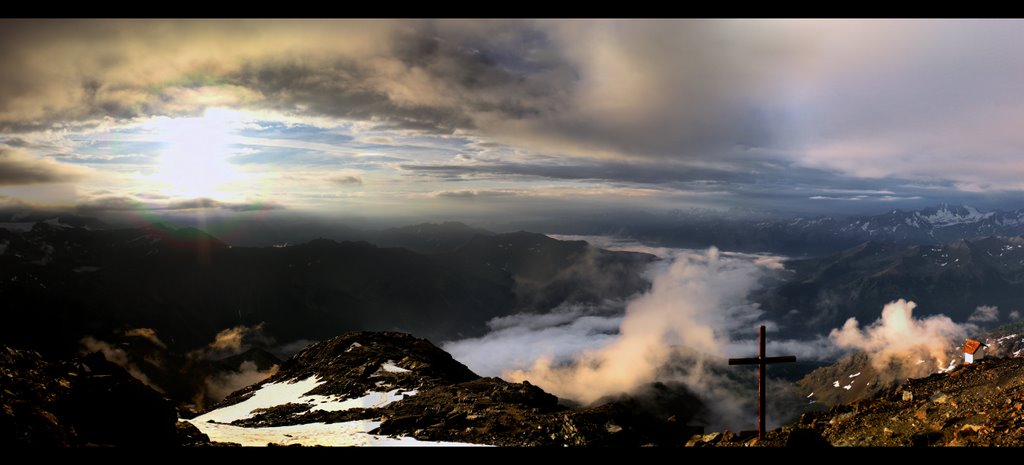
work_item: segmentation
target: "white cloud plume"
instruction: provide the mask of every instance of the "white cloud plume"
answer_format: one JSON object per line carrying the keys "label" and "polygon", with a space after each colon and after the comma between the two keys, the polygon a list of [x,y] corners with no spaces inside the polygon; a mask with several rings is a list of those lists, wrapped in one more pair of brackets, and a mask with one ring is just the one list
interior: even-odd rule
{"label": "white cloud plume", "polygon": [[745,296],[755,285],[761,269],[749,260],[724,257],[715,247],[703,252],[678,255],[665,271],[654,278],[651,291],[630,302],[619,328],[619,336],[602,348],[581,353],[571,366],[558,366],[551,357],[541,357],[529,368],[505,373],[506,377],[517,380],[527,379],[557,395],[585,402],[591,402],[605,395],[631,391],[642,384],[656,380],[658,372],[669,360],[676,348],[722,358],[730,332],[741,327],[752,327],[760,312],[745,303]]}
{"label": "white cloud plume", "polygon": [[[842,327],[831,331],[829,338],[839,348],[863,351],[870,356],[873,366],[881,373],[889,373],[893,376],[920,376],[947,367],[950,361],[949,348],[966,338],[967,328],[954,322],[944,315],[936,315],[923,318],[914,318],[912,313],[917,303],[900,299],[884,306],[880,318],[871,324],[862,328],[855,318],[848,319]],[[928,363],[917,364],[918,359]]]}
{"label": "white cloud plume", "polygon": [[976,309],[968,319],[969,322],[986,323],[991,322],[995,322],[999,320],[999,312],[998,307],[983,305],[976,307]]}
{"label": "white cloud plume", "polygon": [[151,381],[125,350],[112,344],[95,338],[91,336],[86,336],[79,341],[82,347],[81,353],[86,354],[94,352],[101,352],[106,360],[124,368],[131,376],[157,391],[161,393],[165,392],[162,388]]}

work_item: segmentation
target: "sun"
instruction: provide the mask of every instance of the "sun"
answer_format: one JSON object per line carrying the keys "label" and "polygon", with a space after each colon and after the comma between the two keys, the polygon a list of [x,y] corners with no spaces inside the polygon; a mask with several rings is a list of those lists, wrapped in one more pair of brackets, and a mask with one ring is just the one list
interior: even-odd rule
{"label": "sun", "polygon": [[163,145],[155,172],[149,179],[165,193],[178,196],[199,197],[210,197],[220,192],[229,184],[240,179],[242,174],[227,160],[236,152],[235,144],[240,140],[237,132],[244,118],[241,112],[225,109],[207,109],[202,117],[180,118],[161,118],[152,125],[153,133]]}

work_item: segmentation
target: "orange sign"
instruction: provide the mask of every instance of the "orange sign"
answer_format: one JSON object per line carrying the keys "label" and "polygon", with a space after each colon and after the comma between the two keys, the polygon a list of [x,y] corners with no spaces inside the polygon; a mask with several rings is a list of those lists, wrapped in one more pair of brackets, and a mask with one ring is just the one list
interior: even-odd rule
{"label": "orange sign", "polygon": [[973,355],[979,348],[982,344],[978,341],[967,339],[964,345],[963,350],[964,353]]}

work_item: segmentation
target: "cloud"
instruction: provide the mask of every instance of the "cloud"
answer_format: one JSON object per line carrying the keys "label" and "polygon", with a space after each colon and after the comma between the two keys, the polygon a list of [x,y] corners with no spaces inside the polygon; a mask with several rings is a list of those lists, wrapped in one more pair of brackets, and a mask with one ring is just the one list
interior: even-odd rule
{"label": "cloud", "polygon": [[255,342],[265,345],[272,344],[273,341],[264,334],[264,323],[253,326],[248,326],[240,325],[220,331],[215,337],[214,341],[209,344],[208,348],[214,351],[222,352],[235,353],[241,352]]}
{"label": "cloud", "polygon": [[148,340],[157,346],[163,349],[167,348],[166,344],[158,338],[155,330],[151,328],[136,328],[127,330],[122,334],[125,336],[141,337]]}
{"label": "cloud", "polygon": [[106,360],[124,368],[131,376],[157,391],[161,393],[165,392],[161,387],[153,383],[150,379],[131,358],[125,350],[104,341],[99,340],[91,336],[87,336],[78,341],[82,347],[81,351],[82,355],[94,352],[101,352]]}
{"label": "cloud", "polygon": [[363,181],[361,177],[357,176],[349,175],[340,175],[338,176],[334,176],[327,178],[331,183],[342,186],[358,185],[362,185]]}
{"label": "cloud", "polygon": [[975,311],[970,316],[967,321],[971,322],[982,323],[995,322],[999,320],[999,312],[998,307],[982,305],[977,307]]}
{"label": "cloud", "polygon": [[[912,313],[916,306],[914,302],[901,299],[884,305],[880,318],[862,329],[856,318],[849,318],[841,328],[832,330],[828,337],[838,348],[853,349],[867,353],[871,358],[872,363],[879,373],[888,373],[893,377],[926,375],[947,367],[950,361],[947,350],[965,338],[967,329],[943,315],[936,315],[925,318],[913,318]],[[917,360],[923,360],[927,363],[917,364]]]}
{"label": "cloud", "polygon": [[276,374],[279,369],[279,365],[274,365],[267,370],[260,371],[254,362],[250,361],[244,361],[240,366],[238,371],[220,373],[210,376],[204,381],[206,389],[206,395],[215,402],[223,399],[233,392],[240,389],[262,381]]}
{"label": "cloud", "polygon": [[[219,360],[242,353],[254,347],[272,349],[275,343],[275,339],[266,333],[264,322],[253,326],[239,325],[219,331],[211,342],[204,347],[191,351],[186,355],[191,367],[205,366],[207,362]],[[212,373],[201,379],[200,391],[195,397],[194,402],[201,407],[212,401],[217,403],[233,391],[263,380],[275,374],[280,366],[275,365],[261,372],[253,361],[243,361],[236,370]]]}
{"label": "cloud", "polygon": [[1021,317],[1021,312],[1017,310],[1013,310],[1008,314],[1008,318],[1012,320],[1019,320]]}
{"label": "cloud", "polygon": [[172,201],[159,208],[165,210],[215,209],[220,208],[235,211],[248,211],[271,210],[281,209],[285,206],[275,202],[224,202],[204,197],[202,198],[179,200]]}
{"label": "cloud", "polygon": [[43,158],[35,157],[19,149],[0,146],[0,186],[7,185],[19,185],[68,182],[76,181],[84,176],[85,170],[80,168],[59,163]]}
{"label": "cloud", "polygon": [[284,205],[274,202],[226,202],[204,197],[188,199],[169,199],[165,196],[158,194],[149,194],[141,193],[136,195],[102,195],[78,203],[74,208],[80,212],[89,213],[120,211],[149,210],[164,210],[168,211],[214,209],[222,209],[239,212],[284,209]]}
{"label": "cloud", "polygon": [[[745,300],[747,294],[767,272],[771,274],[775,261],[753,256],[722,253],[713,248],[705,251],[664,251],[669,259],[653,265],[649,273],[653,281],[652,290],[625,303],[607,302],[601,305],[566,304],[547,313],[514,315],[489,321],[491,332],[482,337],[445,343],[444,348],[482,375],[498,375],[513,381],[527,380],[563,398],[587,403],[624,393],[642,394],[644,387],[653,382],[681,383],[703,400],[710,413],[696,422],[717,427],[737,428],[749,421],[753,386],[743,381],[744,374],[726,366],[725,356],[747,356],[757,342],[749,339],[763,313]],[[807,341],[771,341],[769,351],[783,350],[802,356],[831,354],[824,340]],[[768,418],[774,424],[784,419],[791,410],[773,409],[776,418]],[[622,248],[630,246],[622,241],[615,241]]]}
{"label": "cloud", "polygon": [[482,376],[498,376],[509,369],[529,367],[534,361],[545,357],[554,360],[567,360],[584,351],[599,349],[616,339],[619,325],[622,319],[622,305],[608,304],[602,308],[595,308],[577,304],[565,304],[546,313],[538,314],[518,314],[494,319],[487,323],[491,333],[483,337],[454,341],[444,344],[443,348]]}
{"label": "cloud", "polygon": [[558,94],[558,87],[545,71],[566,66],[542,52],[523,61],[531,69],[518,72],[496,59],[544,48],[543,37],[517,41],[537,32],[528,22],[493,22],[483,29],[468,21],[179,21],[167,20],[143,25],[125,21],[6,21],[2,65],[13,72],[0,87],[0,123],[12,128],[45,127],[48,123],[109,117],[126,118],[156,114],[192,114],[206,106],[244,105],[293,110],[339,118],[377,121],[381,127],[414,129],[445,133],[475,126],[473,112],[513,116],[537,113],[535,106]]}
{"label": "cloud", "polygon": [[[728,53],[708,54],[706,43],[734,26],[726,22],[704,21],[293,21],[163,21],[143,25],[124,21],[7,21],[1,65],[12,72],[0,88],[0,123],[13,130],[110,117],[123,119],[158,114],[194,114],[208,106],[246,106],[373,122],[381,129],[427,131],[445,134],[473,130],[501,139],[580,154],[595,149],[631,154],[660,154],[693,158],[712,149],[763,145],[771,119],[757,110],[780,73],[757,70],[766,64],[781,68],[802,51],[799,42],[783,35],[764,34],[729,44]],[[770,61],[763,57],[762,47],[775,47]]]}
{"label": "cloud", "polygon": [[603,348],[581,354],[572,366],[559,368],[550,357],[537,359],[529,369],[510,372],[504,376],[518,380],[527,379],[557,395],[590,403],[605,395],[631,391],[644,383],[654,381],[658,372],[669,360],[675,346],[695,351],[706,356],[723,356],[729,330],[751,325],[759,316],[745,304],[746,293],[754,287],[759,276],[758,268],[750,262],[722,257],[717,249],[712,248],[705,253],[680,254],[665,272],[654,278],[651,291],[630,302],[619,330],[620,336]]}
{"label": "cloud", "polygon": [[[198,115],[212,106],[251,110],[274,122],[351,126],[353,150],[387,151],[425,134],[457,141],[443,151],[473,163],[447,162],[428,150],[406,152],[399,175],[424,176],[435,182],[462,180],[519,181],[530,178],[576,181],[653,184],[677,191],[661,196],[705,195],[706,206],[745,204],[817,210],[862,209],[881,204],[915,205],[949,195],[985,201],[998,194],[1014,202],[1024,188],[1024,165],[1015,156],[1024,140],[1014,122],[1024,118],[1024,97],[1018,88],[1024,74],[1024,53],[1010,46],[1022,38],[1018,24],[1008,21],[576,20],[222,21],[4,20],[0,57],[0,128],[8,147],[30,143],[38,156],[44,139],[71,148],[92,135],[155,116]],[[52,183],[84,176],[45,158],[7,159],[0,155],[0,184]],[[149,160],[133,153],[65,155],[66,159],[104,169],[142,169]],[[304,151],[236,157],[239,163],[287,165],[308,154]],[[846,195],[826,192],[832,186],[892,191],[888,194]],[[359,185],[342,177],[335,185]]]}
{"label": "cloud", "polygon": [[845,197],[818,195],[807,197],[811,200],[830,200],[853,201],[881,201],[888,202],[910,200],[920,200],[924,198],[920,196],[902,196],[904,197],[889,195],[874,196],[861,194],[853,196]]}
{"label": "cloud", "polygon": [[460,189],[456,190],[443,190],[432,193],[432,196],[440,198],[469,199],[487,197],[510,197],[524,195],[524,191],[518,190],[483,189]]}
{"label": "cloud", "polygon": [[78,203],[75,207],[79,212],[125,211],[128,210],[135,210],[144,207],[145,204],[139,200],[132,197],[112,195],[105,195],[82,202]]}

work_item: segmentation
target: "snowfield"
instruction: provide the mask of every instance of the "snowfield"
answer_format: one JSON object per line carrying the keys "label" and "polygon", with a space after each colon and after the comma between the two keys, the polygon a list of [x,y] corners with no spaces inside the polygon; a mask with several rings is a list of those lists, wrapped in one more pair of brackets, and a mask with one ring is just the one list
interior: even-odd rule
{"label": "snowfield", "polygon": [[367,432],[379,426],[380,422],[370,421],[357,421],[327,424],[323,423],[316,423],[278,427],[250,428],[222,424],[198,422],[194,419],[190,421],[204,433],[210,437],[211,441],[239,443],[243,446],[254,447],[265,446],[270,442],[283,445],[298,444],[306,446],[478,446],[478,444],[422,441],[409,437],[390,437],[367,434]]}
{"label": "snowfield", "polygon": [[253,417],[253,410],[291,403],[304,403],[315,404],[311,410],[339,411],[355,408],[368,408],[381,407],[409,396],[416,395],[418,391],[397,389],[385,392],[369,392],[359,398],[341,399],[334,396],[309,395],[305,393],[325,383],[314,376],[306,379],[277,383],[265,383],[249,398],[242,402],[211,411],[188,421],[210,437],[210,441],[239,443],[244,446],[265,446],[269,443],[331,446],[469,446],[476,444],[420,441],[409,437],[389,437],[367,434],[381,423],[374,421],[356,421],[336,423],[315,423],[274,427],[248,428],[227,424],[233,421]]}

